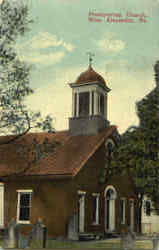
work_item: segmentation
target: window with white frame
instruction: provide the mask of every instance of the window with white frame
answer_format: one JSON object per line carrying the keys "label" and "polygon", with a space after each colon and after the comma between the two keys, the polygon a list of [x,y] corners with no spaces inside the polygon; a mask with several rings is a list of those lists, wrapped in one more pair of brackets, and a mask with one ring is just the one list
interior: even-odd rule
{"label": "window with white frame", "polygon": [[30,222],[31,208],[32,192],[34,191],[30,190],[17,190],[18,194],[17,212],[17,222],[19,223],[23,223],[27,224],[27,223],[29,224]]}
{"label": "window with white frame", "polygon": [[93,224],[94,224],[98,225],[99,223],[99,202],[100,194],[98,193],[93,193],[92,196],[93,200],[92,198],[93,204],[93,211],[92,215],[93,219]]}
{"label": "window with white frame", "polygon": [[125,224],[126,214],[126,199],[125,198],[121,198],[121,224]]}

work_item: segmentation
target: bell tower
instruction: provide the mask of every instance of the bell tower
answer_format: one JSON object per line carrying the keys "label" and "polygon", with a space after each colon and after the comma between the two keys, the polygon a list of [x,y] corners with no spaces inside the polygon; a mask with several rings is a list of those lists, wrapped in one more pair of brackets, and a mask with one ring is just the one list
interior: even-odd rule
{"label": "bell tower", "polygon": [[105,81],[103,77],[96,72],[94,70],[92,66],[93,54],[89,52],[89,64],[88,68],[85,72],[81,73],[77,79],[74,83],[68,83],[72,89],[72,116],[69,120],[69,130],[72,135],[92,135],[96,134],[101,131],[105,128],[109,126],[109,123],[107,119],[107,93],[111,90],[107,86]]}

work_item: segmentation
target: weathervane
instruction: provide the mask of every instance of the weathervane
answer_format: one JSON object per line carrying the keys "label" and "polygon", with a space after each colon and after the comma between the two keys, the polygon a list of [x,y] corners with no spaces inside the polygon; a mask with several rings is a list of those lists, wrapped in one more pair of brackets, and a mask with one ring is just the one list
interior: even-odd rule
{"label": "weathervane", "polygon": [[92,65],[93,58],[91,57],[95,56],[93,53],[89,52],[87,52],[87,54],[89,57],[89,66],[93,66]]}

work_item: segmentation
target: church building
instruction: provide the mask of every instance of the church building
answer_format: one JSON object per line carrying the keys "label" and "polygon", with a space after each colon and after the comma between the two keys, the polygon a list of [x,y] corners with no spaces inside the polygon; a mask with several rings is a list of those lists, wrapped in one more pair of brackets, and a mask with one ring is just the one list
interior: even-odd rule
{"label": "church building", "polygon": [[[62,236],[71,239],[79,239],[83,235],[91,233],[98,235],[119,234],[129,226],[135,232],[137,227],[137,215],[136,217],[137,203],[136,198],[131,180],[127,177],[117,176],[101,181],[102,171],[106,169],[112,156],[112,150],[117,144],[119,135],[116,126],[112,126],[108,120],[107,113],[108,97],[110,89],[103,77],[94,70],[92,64],[92,58],[90,57],[89,65],[87,70],[80,74],[75,82],[69,84],[72,95],[72,116],[69,120],[69,130],[52,133],[30,133],[7,145],[0,146],[0,176],[1,180],[0,191],[0,228],[6,228],[9,222],[14,218],[24,231],[29,232],[34,224],[40,219],[47,226],[49,237],[57,237]],[[31,161],[32,157],[40,151],[40,157],[38,161]],[[53,151],[49,150],[51,145],[56,145]],[[3,141],[8,137],[0,137]]]}

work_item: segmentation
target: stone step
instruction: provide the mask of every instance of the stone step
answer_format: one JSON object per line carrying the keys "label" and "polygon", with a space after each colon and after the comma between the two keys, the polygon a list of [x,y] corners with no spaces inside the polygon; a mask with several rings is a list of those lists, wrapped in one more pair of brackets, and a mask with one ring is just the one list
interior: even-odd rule
{"label": "stone step", "polygon": [[97,240],[103,237],[101,236],[103,235],[99,235],[99,233],[79,233],[79,240],[82,241]]}

